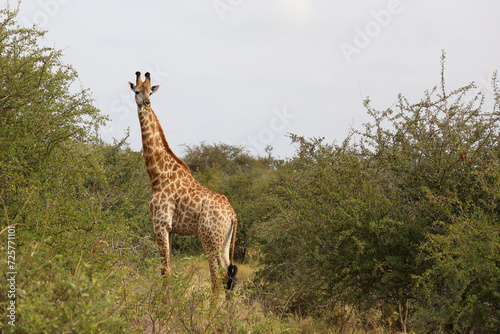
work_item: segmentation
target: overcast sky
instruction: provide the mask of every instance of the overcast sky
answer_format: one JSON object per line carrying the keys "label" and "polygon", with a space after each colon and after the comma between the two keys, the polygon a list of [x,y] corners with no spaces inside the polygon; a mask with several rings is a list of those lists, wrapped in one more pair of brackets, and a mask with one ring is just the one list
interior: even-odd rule
{"label": "overcast sky", "polygon": [[171,147],[178,155],[183,156],[183,144],[223,142],[233,145],[245,145],[253,154],[264,154],[265,145],[272,145],[276,156],[291,157],[295,152],[286,133],[327,138],[329,142],[344,140],[351,125],[359,129],[368,118],[361,102],[369,95],[374,106],[383,109],[391,107],[400,92],[415,103],[423,96],[423,92],[439,83],[441,49],[447,52],[447,84],[450,89],[461,87],[473,81],[482,86],[500,66],[500,0],[466,1],[361,0],[357,1],[303,0],[129,0],[112,1],[91,0],[24,0],[18,20],[21,25],[39,24],[47,33],[45,43],[64,50],[65,62],[74,66],[84,87],[91,90],[97,107],[113,119],[102,133],[104,139],[121,138],[130,127],[130,145],[138,151],[141,147],[140,129],[133,94],[127,87],[127,81],[134,81],[136,71],[151,72],[153,83],[161,86],[151,100]]}

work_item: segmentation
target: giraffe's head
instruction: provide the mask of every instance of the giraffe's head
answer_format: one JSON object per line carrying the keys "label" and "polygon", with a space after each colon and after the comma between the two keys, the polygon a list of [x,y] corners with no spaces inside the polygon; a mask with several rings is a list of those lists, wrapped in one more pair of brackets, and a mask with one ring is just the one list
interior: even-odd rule
{"label": "giraffe's head", "polygon": [[145,75],[146,78],[144,82],[141,79],[141,73],[136,71],[136,85],[130,82],[128,83],[130,88],[135,94],[135,99],[138,106],[140,108],[143,106],[149,106],[150,104],[149,96],[158,90],[159,85],[151,86],[150,74],[148,71]]}

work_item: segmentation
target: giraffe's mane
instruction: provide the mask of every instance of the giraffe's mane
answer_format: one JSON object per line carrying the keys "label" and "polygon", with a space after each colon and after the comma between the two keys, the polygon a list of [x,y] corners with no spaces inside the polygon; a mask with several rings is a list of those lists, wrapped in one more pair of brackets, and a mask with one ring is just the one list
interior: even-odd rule
{"label": "giraffe's mane", "polygon": [[164,149],[165,149],[166,153],[173,157],[176,162],[185,170],[185,172],[191,175],[191,172],[187,165],[178,157],[175,154],[171,149],[166,139],[164,132],[158,119],[152,108],[150,108],[151,111],[154,117],[154,119],[157,125],[158,132],[162,141]]}

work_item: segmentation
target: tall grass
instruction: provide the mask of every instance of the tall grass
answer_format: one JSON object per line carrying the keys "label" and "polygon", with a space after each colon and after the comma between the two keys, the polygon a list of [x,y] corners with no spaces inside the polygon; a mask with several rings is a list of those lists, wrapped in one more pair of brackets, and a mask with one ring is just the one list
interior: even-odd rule
{"label": "tall grass", "polygon": [[[192,258],[175,259],[171,277],[172,299],[172,304],[166,303],[167,285],[164,278],[159,275],[159,270],[152,265],[153,270],[137,277],[135,281],[128,283],[130,292],[127,298],[135,307],[126,311],[125,316],[132,324],[132,329],[138,332],[151,333],[299,333],[298,329],[283,321],[271,314],[264,313],[260,305],[250,300],[246,288],[238,288],[227,296],[222,286],[218,296],[213,296],[205,256]],[[243,273],[253,270],[247,266],[239,265]]]}
{"label": "tall grass", "polygon": [[[261,290],[262,282],[253,281],[257,263],[239,265],[238,284],[227,300],[223,286],[214,303],[206,256],[173,259],[171,286],[172,304],[167,303],[167,285],[164,278],[160,275],[159,260],[155,258],[144,259],[138,264],[127,259],[127,255],[122,252],[123,260],[113,261],[106,272],[95,270],[103,266],[93,264],[84,258],[76,263],[70,262],[60,254],[53,254],[54,249],[44,248],[33,254],[22,254],[19,259],[19,287],[17,299],[17,319],[15,329],[2,324],[2,333],[68,333],[72,332],[87,333],[381,333],[392,332],[393,324],[401,319],[395,311],[389,316],[380,310],[372,310],[363,314],[356,313],[355,309],[347,305],[337,306],[333,309],[325,308],[323,314],[313,315],[288,314],[275,308],[277,295]],[[2,291],[2,298],[6,296]]]}

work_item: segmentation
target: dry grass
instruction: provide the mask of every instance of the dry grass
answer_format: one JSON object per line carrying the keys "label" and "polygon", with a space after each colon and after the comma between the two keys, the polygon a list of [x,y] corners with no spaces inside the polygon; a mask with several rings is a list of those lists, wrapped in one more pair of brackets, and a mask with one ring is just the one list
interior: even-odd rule
{"label": "dry grass", "polygon": [[[154,271],[150,277],[140,277],[135,284],[135,309],[131,314],[135,332],[140,333],[270,333],[291,332],[282,328],[278,319],[270,315],[265,315],[258,303],[251,303],[245,292],[237,288],[230,300],[226,300],[224,290],[220,289],[219,295],[214,299],[212,294],[210,274],[207,261],[205,256],[189,258],[174,259],[172,271],[172,302],[170,306],[166,301],[166,292],[167,287],[164,280]],[[240,283],[251,278],[254,270],[251,266],[238,264]]]}
{"label": "dry grass", "polygon": [[138,294],[134,302],[135,308],[131,318],[135,332],[140,333],[302,333],[306,334],[325,333],[398,333],[392,330],[387,330],[388,325],[381,320],[382,314],[376,311],[360,316],[352,308],[345,306],[331,311],[320,318],[297,316],[290,316],[281,318],[266,311],[265,302],[255,292],[256,287],[252,285],[252,280],[257,267],[256,263],[246,264],[238,264],[238,284],[230,300],[226,300],[223,288],[214,302],[211,290],[211,281],[206,256],[189,258],[175,259],[172,274],[174,286],[172,292],[173,301],[171,306],[165,302],[166,288],[164,281],[156,274],[149,278],[143,277],[135,283]]}
{"label": "dry grass", "polygon": [[[177,270],[181,270],[185,271],[186,269],[185,260],[189,261],[191,267],[195,269],[194,282],[195,283],[200,286],[211,285],[211,280],[208,261],[205,256],[200,256],[198,257],[185,258],[176,264],[178,265],[173,264],[173,272]],[[251,281],[257,269],[257,265],[253,263],[236,263],[238,268],[237,277],[237,281],[240,285],[246,282]]]}

